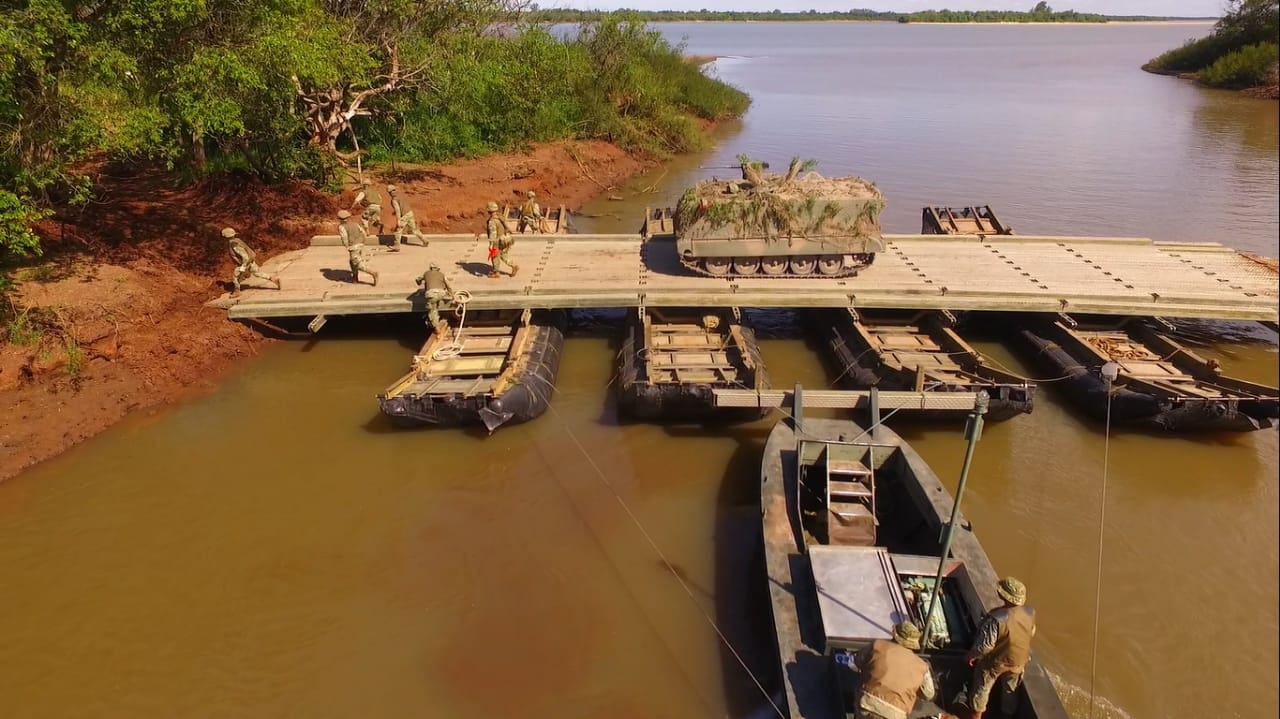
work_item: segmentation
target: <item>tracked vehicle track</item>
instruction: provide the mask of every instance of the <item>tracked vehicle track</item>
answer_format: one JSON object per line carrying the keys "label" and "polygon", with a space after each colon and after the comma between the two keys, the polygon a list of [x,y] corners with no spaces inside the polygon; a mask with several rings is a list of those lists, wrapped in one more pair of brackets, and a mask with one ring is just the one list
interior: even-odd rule
{"label": "tracked vehicle track", "polygon": [[871,265],[875,257],[875,253],[858,253],[850,255],[854,263],[846,265],[844,259],[847,255],[836,255],[820,256],[816,255],[751,257],[728,258],[724,257],[681,257],[681,262],[684,267],[699,275],[713,277],[741,278],[796,279],[816,277],[834,279],[854,277],[863,269]]}

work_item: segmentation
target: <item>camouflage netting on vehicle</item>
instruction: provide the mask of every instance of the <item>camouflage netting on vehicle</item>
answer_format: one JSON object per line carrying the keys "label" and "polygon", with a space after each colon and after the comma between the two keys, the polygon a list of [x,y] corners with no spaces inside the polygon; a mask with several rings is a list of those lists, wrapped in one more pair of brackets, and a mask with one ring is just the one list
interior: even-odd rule
{"label": "camouflage netting on vehicle", "polygon": [[789,180],[784,175],[767,175],[759,182],[712,180],[704,181],[689,189],[678,201],[674,220],[677,236],[689,239],[714,238],[736,239],[757,238],[802,238],[830,240],[858,240],[881,237],[879,217],[884,205],[883,196],[873,183],[859,177],[826,178],[812,172]]}

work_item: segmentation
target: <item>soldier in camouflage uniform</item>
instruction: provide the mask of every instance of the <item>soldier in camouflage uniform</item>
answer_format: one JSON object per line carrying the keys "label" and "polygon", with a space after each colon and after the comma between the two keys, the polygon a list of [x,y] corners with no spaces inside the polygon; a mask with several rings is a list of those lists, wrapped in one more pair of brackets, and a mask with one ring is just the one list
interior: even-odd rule
{"label": "soldier in camouflage uniform", "polygon": [[440,310],[447,308],[453,303],[454,291],[438,264],[431,263],[428,270],[414,281],[423,288],[428,307],[428,316],[429,324],[435,329],[441,322]]}
{"label": "soldier in camouflage uniform", "polygon": [[1016,710],[1017,690],[1030,657],[1030,646],[1036,630],[1034,609],[1025,606],[1026,586],[1015,577],[1005,577],[997,583],[996,592],[1004,602],[1003,606],[988,613],[980,624],[974,644],[967,656],[968,664],[974,668],[968,699],[971,718],[981,717],[986,709],[991,691],[999,683],[1001,692],[1001,711],[1008,716]]}
{"label": "soldier in camouflage uniform", "polygon": [[348,251],[351,274],[351,282],[359,283],[358,275],[361,270],[372,276],[374,286],[378,284],[379,274],[370,268],[363,255],[365,235],[360,223],[355,220],[347,210],[340,210],[337,215],[339,222],[339,235],[343,245]]}
{"label": "soldier in camouflage uniform", "polygon": [[391,206],[397,218],[397,224],[394,235],[393,251],[398,251],[402,237],[407,233],[411,233],[423,247],[428,246],[428,242],[418,228],[413,210],[408,208],[407,203],[399,196],[396,186],[388,185],[386,189],[391,198]]}
{"label": "soldier in camouflage uniform", "polygon": [[489,242],[489,256],[491,263],[491,270],[487,277],[494,278],[499,277],[498,266],[500,262],[509,268],[509,274],[512,278],[518,273],[519,267],[510,261],[509,252],[515,242],[506,225],[499,215],[500,209],[496,202],[490,201],[486,207],[488,217],[486,223],[486,231]]}
{"label": "soldier in camouflage uniform", "polygon": [[235,297],[241,295],[241,282],[245,277],[250,276],[266,279],[276,285],[278,291],[281,286],[278,276],[268,275],[261,270],[256,262],[256,253],[242,240],[236,236],[236,231],[228,226],[221,231],[222,236],[229,241],[229,248],[232,258],[236,261],[237,265],[233,273],[233,283],[234,289],[230,296]]}
{"label": "soldier in camouflage uniform", "polygon": [[541,210],[535,198],[536,196],[533,190],[527,191],[527,200],[521,205],[520,212],[520,219],[518,225],[518,232],[523,233],[528,229],[538,233],[543,232],[543,219]]}
{"label": "soldier in camouflage uniform", "polygon": [[361,218],[362,228],[366,233],[372,225],[377,225],[379,235],[384,230],[381,218],[381,196],[372,186],[371,180],[364,178],[361,182],[362,188],[353,201],[352,209],[358,206],[363,208]]}

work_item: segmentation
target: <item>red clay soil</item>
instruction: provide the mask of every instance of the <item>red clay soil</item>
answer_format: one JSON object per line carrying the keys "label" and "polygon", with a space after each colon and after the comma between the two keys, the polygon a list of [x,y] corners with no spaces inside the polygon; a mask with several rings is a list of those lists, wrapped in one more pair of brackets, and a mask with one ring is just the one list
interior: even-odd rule
{"label": "red clay soil", "polygon": [[[262,258],[305,246],[313,234],[333,231],[336,209],[349,206],[356,183],[337,198],[300,183],[276,188],[224,178],[178,188],[168,173],[106,167],[97,170],[95,201],[84,208],[68,208],[38,227],[46,249],[46,260],[13,273],[18,285],[0,310],[0,482],[106,428],[127,414],[212,389],[235,360],[252,355],[268,340],[203,303],[227,290],[233,264],[219,229],[233,225]],[[532,188],[544,206],[563,204],[572,210],[648,164],[604,142],[574,141],[539,145],[524,153],[497,155],[443,165],[379,168],[367,173],[381,189],[388,181],[398,184],[426,232],[481,231],[486,201],[515,202]],[[395,224],[385,203],[384,218],[388,231]]]}

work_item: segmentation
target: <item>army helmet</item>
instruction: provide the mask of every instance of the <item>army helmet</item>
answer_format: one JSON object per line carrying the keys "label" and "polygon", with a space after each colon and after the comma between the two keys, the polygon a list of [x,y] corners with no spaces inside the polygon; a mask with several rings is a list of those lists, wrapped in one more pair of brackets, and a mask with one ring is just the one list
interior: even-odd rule
{"label": "army helmet", "polygon": [[432,262],[429,266],[429,270],[435,271],[439,271],[440,269],[438,263]]}
{"label": "army helmet", "polygon": [[489,201],[486,206],[486,210],[489,212],[499,212],[499,207],[497,203],[493,201]]}
{"label": "army helmet", "polygon": [[1008,576],[1001,579],[997,584],[996,590],[998,595],[1004,600],[1010,604],[1015,606],[1019,606],[1025,604],[1026,594],[1026,587],[1021,581],[1011,576]]}
{"label": "army helmet", "polygon": [[531,199],[533,199],[536,195],[535,191],[531,189],[527,191],[527,197]]}
{"label": "army helmet", "polygon": [[351,216],[349,211],[345,209],[338,210],[337,217],[339,219],[346,219]]}
{"label": "army helmet", "polygon": [[222,237],[230,239],[236,237],[236,230],[230,227],[226,227],[221,230]]}
{"label": "army helmet", "polygon": [[368,186],[372,184],[371,178],[366,177],[362,177],[360,184],[363,186]]}
{"label": "army helmet", "polygon": [[388,193],[393,194],[397,193],[397,187],[394,185],[388,185],[386,189]]}
{"label": "army helmet", "polygon": [[893,638],[899,644],[908,649],[915,650],[919,650],[921,646],[921,630],[912,621],[904,621],[897,624],[893,627]]}

